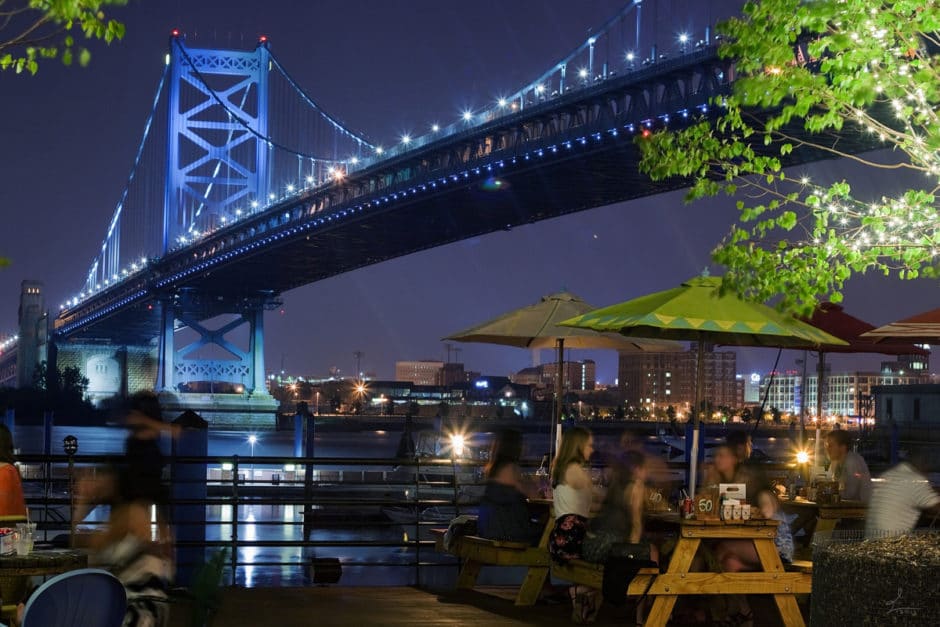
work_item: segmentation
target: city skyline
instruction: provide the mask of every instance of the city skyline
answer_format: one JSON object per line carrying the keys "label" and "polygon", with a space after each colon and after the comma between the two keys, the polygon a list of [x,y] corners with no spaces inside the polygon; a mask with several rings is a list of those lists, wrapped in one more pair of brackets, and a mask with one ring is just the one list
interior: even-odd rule
{"label": "city skyline", "polygon": [[[170,29],[181,27],[191,45],[251,48],[259,35],[267,35],[279,57],[326,109],[381,142],[391,143],[396,135],[455,120],[462,108],[486,106],[494,94],[532,79],[624,4],[618,1],[548,2],[536,13],[520,4],[491,1],[475,3],[412,2],[412,14],[382,2],[319,3],[317,9],[274,3],[263,8],[247,2],[169,2],[156,5],[134,4],[113,14],[129,26],[125,42],[96,48],[89,68],[63,68],[55,62],[44,64],[35,78],[0,73],[6,99],[0,104],[0,135],[11,166],[0,173],[0,202],[8,225],[0,239],[0,253],[14,264],[0,272],[0,291],[6,304],[0,313],[0,333],[14,332],[20,280],[43,280],[51,311],[79,285],[84,267],[98,245],[127,172],[159,73]],[[685,206],[678,191],[471,239],[341,275],[285,294],[283,307],[267,315],[267,371],[326,371],[332,366],[355,371],[353,350],[365,351],[361,368],[389,375],[398,359],[442,358],[444,336],[566,287],[598,307],[673,286],[710,266],[708,252],[720,239],[736,214],[733,199],[714,199]],[[850,281],[845,292],[848,312],[880,325],[936,306],[937,282],[866,277]],[[465,343],[461,359],[474,369],[500,374],[517,371],[531,362],[529,351]],[[573,351],[571,359],[595,359],[600,382],[610,384],[615,377],[617,356],[614,352]],[[740,372],[771,370],[776,356],[773,350],[739,350]],[[858,170],[840,162],[820,162],[803,168],[816,180],[834,180]],[[701,33],[710,11],[686,2],[688,30]],[[339,24],[310,41],[302,24]],[[868,181],[870,194],[904,182],[893,174],[891,181]],[[833,362],[878,364],[882,357],[836,357]],[[782,366],[801,356],[798,351],[784,351]],[[670,28],[675,30],[676,11],[669,11]]]}

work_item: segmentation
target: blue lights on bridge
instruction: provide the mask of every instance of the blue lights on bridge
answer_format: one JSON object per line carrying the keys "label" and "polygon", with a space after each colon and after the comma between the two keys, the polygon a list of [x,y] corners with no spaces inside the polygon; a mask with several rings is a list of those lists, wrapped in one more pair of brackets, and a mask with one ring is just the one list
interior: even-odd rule
{"label": "blue lights on bridge", "polygon": [[[121,204],[111,222],[101,254],[93,263],[84,289],[59,307],[63,313],[108,291],[116,301],[106,300],[106,307],[81,313],[57,331],[67,333],[140,299],[151,298],[149,284],[158,290],[270,244],[312,230],[328,228],[355,214],[436,190],[451,183],[466,183],[480,178],[480,190],[493,191],[504,189],[506,170],[563,151],[586,149],[593,143],[619,138],[621,133],[646,135],[654,125],[671,123],[670,114],[612,127],[605,132],[596,132],[519,152],[510,158],[503,155],[485,163],[382,194],[341,209],[314,210],[304,199],[358,181],[359,173],[367,173],[432,144],[443,146],[451,139],[459,141],[510,116],[521,116],[535,106],[546,110],[554,99],[598,87],[617,76],[616,67],[595,64],[595,45],[631,11],[639,11],[641,1],[635,0],[545,73],[512,94],[495,97],[490,108],[475,111],[471,109],[462,110],[457,121],[449,125],[431,124],[427,133],[418,137],[406,132],[399,136],[398,144],[390,148],[367,142],[321,110],[296,83],[291,83],[304,101],[332,124],[333,128],[372,150],[370,155],[353,154],[339,161],[323,161],[323,174],[295,172],[286,182],[273,186],[262,196],[241,198],[244,204],[219,217],[216,224],[197,228],[194,223],[174,238],[166,251],[121,264],[118,248]],[[245,234],[242,225],[256,225],[268,233],[256,235],[252,226],[247,241],[220,252],[200,250],[200,246],[218,233]],[[626,74],[637,71],[635,49],[616,54]],[[682,108],[671,114],[683,120],[709,111],[704,104],[696,109]],[[163,273],[167,260],[179,259],[176,269],[158,277],[149,270],[158,262]],[[679,55],[692,54],[688,33],[678,35]],[[190,56],[214,51],[186,50],[177,32],[173,40],[191,64]],[[143,288],[122,298],[119,289],[133,279]],[[644,64],[646,68],[666,58],[654,51]],[[273,138],[259,136],[272,151],[282,148]],[[264,216],[289,206],[275,224]],[[576,69],[577,81],[565,82],[569,66]],[[269,58],[289,81],[293,81],[270,53]],[[192,249],[196,260],[175,257]],[[297,153],[298,165],[306,157]]]}

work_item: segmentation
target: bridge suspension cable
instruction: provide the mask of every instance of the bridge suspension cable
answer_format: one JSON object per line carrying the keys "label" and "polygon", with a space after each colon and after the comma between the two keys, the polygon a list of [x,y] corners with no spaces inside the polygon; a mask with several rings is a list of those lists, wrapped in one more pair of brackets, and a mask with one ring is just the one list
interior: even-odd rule
{"label": "bridge suspension cable", "polygon": [[[109,224],[99,252],[93,260],[87,274],[83,292],[90,293],[109,283],[121,274],[120,242],[122,217],[131,187],[137,177],[138,171],[141,165],[154,119],[157,115],[168,73],[168,66],[165,66],[160,78],[136,153],[133,164]],[[146,264],[146,259],[141,259],[141,265]]]}
{"label": "bridge suspension cable", "polygon": [[[240,125],[249,133],[270,146],[298,157],[319,161],[340,163],[344,161],[333,157],[308,153],[291,147],[279,141],[270,134],[261,134],[240,114],[231,107],[217,92],[204,77],[193,61],[185,47],[179,40],[174,40],[193,72],[210,92],[215,101],[226,113],[229,117]],[[337,131],[355,141],[358,145],[373,148],[372,144],[359,135],[342,126],[335,118],[327,113],[299,87],[292,77],[287,73],[272,54],[270,60],[301,98]]]}

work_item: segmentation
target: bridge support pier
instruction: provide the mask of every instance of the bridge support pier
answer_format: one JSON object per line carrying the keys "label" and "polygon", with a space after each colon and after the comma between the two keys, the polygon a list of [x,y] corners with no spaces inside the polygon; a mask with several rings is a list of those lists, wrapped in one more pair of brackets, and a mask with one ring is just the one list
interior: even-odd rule
{"label": "bridge support pier", "polygon": [[[162,316],[157,387],[163,404],[172,409],[197,411],[214,425],[273,427],[277,403],[267,392],[264,362],[264,312],[281,304],[269,293],[240,296],[209,294],[186,289],[161,301]],[[187,329],[198,337],[186,345],[179,345],[177,332]],[[223,316],[230,318],[217,328],[205,322]],[[247,342],[229,337],[236,331],[244,332],[247,326]]]}

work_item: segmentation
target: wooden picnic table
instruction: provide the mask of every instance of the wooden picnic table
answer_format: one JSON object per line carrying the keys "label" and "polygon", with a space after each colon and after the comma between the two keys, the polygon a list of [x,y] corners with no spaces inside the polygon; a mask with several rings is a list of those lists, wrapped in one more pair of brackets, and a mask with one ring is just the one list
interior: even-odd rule
{"label": "wooden picnic table", "polygon": [[791,530],[795,538],[799,531],[803,530],[805,534],[803,542],[805,546],[810,546],[814,532],[832,532],[841,520],[864,520],[867,512],[867,505],[860,501],[851,501],[845,500],[835,504],[822,504],[799,497],[791,500],[785,499],[781,501],[784,511],[790,514],[796,514],[797,518],[791,523]]}
{"label": "wooden picnic table", "polygon": [[[778,522],[774,520],[756,519],[745,521],[697,520],[681,520],[679,537],[666,572],[656,576],[649,589],[649,596],[655,600],[645,622],[646,626],[664,627],[667,623],[680,595],[737,594],[772,594],[785,626],[803,627],[805,623],[800,612],[795,595],[811,593],[812,576],[806,573],[786,572],[774,543]],[[760,559],[761,572],[690,572],[693,560],[703,540],[751,540]]]}

